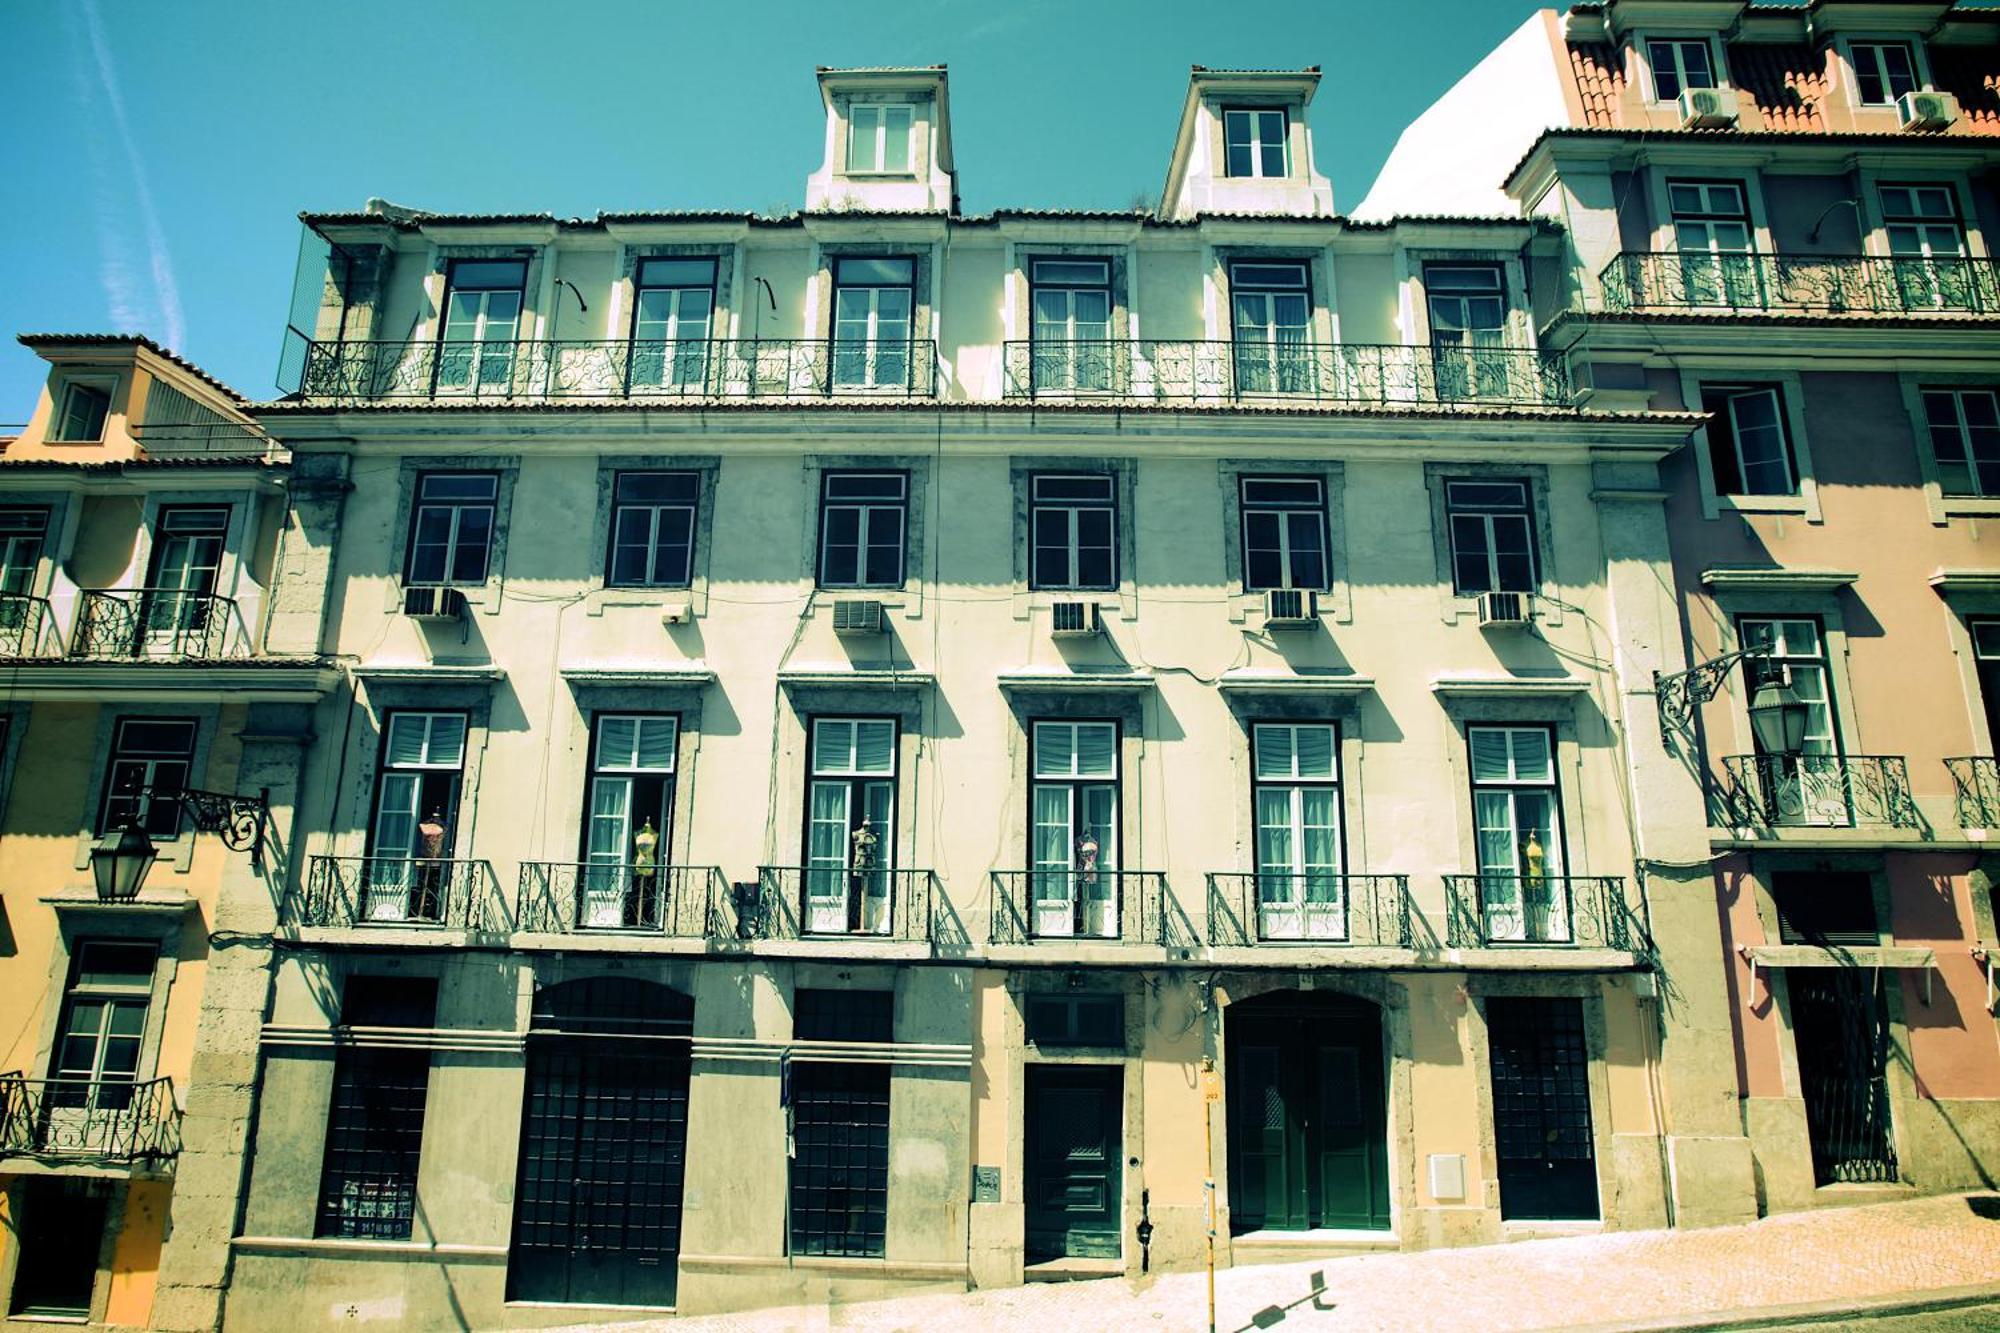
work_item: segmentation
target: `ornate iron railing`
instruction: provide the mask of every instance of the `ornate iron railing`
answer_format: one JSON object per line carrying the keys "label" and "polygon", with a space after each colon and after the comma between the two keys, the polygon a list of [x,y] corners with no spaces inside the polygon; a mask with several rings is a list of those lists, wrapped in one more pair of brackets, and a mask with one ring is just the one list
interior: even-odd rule
{"label": "ornate iron railing", "polygon": [[1336,946],[1413,947],[1413,912],[1405,876],[1253,872],[1216,872],[1208,875],[1207,942],[1215,946],[1238,946],[1273,943]]}
{"label": "ornate iron railing", "polygon": [[50,603],[44,598],[14,593],[0,593],[0,658],[58,658],[65,655],[66,649]]}
{"label": "ornate iron railing", "polygon": [[933,907],[936,893],[935,873],[927,869],[882,868],[853,870],[821,867],[765,867],[759,867],[758,898],[753,910],[757,937],[780,939],[840,937],[928,943],[934,939]]}
{"label": "ornate iron railing", "polygon": [[1859,256],[1630,252],[1617,256],[1600,275],[1605,310],[1612,312],[1655,310],[1724,313],[1773,313],[1860,314],[1907,316],[2000,313],[2000,268],[1990,259]]}
{"label": "ornate iron railing", "polygon": [[1144,402],[1207,402],[1272,399],[1312,401],[1380,407],[1498,406],[1572,407],[1575,397],[1567,365],[1561,354],[1519,347],[1450,347],[1245,341],[1122,340],[1118,341],[1008,341],[1005,346],[1005,398],[1108,398]]}
{"label": "ornate iron railing", "polygon": [[120,1162],[170,1159],[180,1152],[182,1113],[174,1097],[169,1077],[140,1081],[53,1079],[32,1080],[16,1072],[0,1074],[0,1158],[25,1157]]}
{"label": "ornate iron railing", "polygon": [[395,399],[474,400],[740,398],[798,399],[848,394],[929,397],[937,392],[936,344],[927,340],[785,339],[719,340],[647,341],[311,342],[306,349],[298,397],[342,403]]}
{"label": "ornate iron railing", "polygon": [[217,660],[250,656],[251,641],[233,598],[169,588],[88,590],[82,593],[69,648],[71,657],[92,659],[159,658]]}
{"label": "ornate iron railing", "polygon": [[475,931],[503,931],[509,928],[508,914],[489,864],[485,861],[414,858],[314,856],[296,915],[298,925],[333,927],[444,927]]}
{"label": "ornate iron railing", "polygon": [[1621,877],[1474,875],[1444,876],[1448,912],[1447,943],[1452,948],[1536,946],[1613,949],[1650,955],[1651,945],[1642,905],[1628,897],[1627,882]]}
{"label": "ornate iron railing", "polygon": [[1070,941],[1107,944],[1165,944],[1170,942],[1164,873],[1097,869],[1093,870],[1025,870],[992,872],[990,939],[996,945]]}
{"label": "ornate iron railing", "polygon": [[526,862],[520,868],[515,928],[521,932],[566,934],[629,933],[696,939],[714,934],[713,900],[721,877],[718,868],[648,864]]}
{"label": "ornate iron railing", "polygon": [[1922,828],[1923,820],[1911,792],[1905,759],[1900,756],[1780,754],[1725,757],[1726,781],[1720,794],[1725,820],[1732,827],[1846,827],[1875,826]]}
{"label": "ornate iron railing", "polygon": [[1944,760],[1953,783],[1956,821],[1961,828],[2000,829],[2000,760],[1993,757],[1957,757]]}

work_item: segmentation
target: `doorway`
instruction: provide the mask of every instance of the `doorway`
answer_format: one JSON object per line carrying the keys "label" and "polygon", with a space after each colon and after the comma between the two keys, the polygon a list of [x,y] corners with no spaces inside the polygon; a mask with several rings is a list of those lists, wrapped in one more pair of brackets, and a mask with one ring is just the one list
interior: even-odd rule
{"label": "doorway", "polygon": [[1026,1258],[1029,1264],[1063,1258],[1118,1258],[1121,1251],[1123,1077],[1119,1066],[1038,1064],[1025,1067]]}
{"label": "doorway", "polygon": [[99,1259],[103,1244],[108,1201],[96,1182],[43,1179],[25,1183],[26,1202],[16,1236],[19,1246],[10,1315],[23,1318],[82,1322],[90,1320]]}
{"label": "doorway", "polygon": [[1496,1157],[1502,1220],[1597,1220],[1600,1216],[1582,1001],[1575,999],[1535,997],[1492,997],[1485,1004],[1490,1052]]}
{"label": "doorway", "polygon": [[1812,968],[1787,973],[1791,1020],[1816,1184],[1895,1181],[1898,1177],[1893,1145],[1886,1075],[1890,1041],[1885,999],[1877,972],[1855,968]]}

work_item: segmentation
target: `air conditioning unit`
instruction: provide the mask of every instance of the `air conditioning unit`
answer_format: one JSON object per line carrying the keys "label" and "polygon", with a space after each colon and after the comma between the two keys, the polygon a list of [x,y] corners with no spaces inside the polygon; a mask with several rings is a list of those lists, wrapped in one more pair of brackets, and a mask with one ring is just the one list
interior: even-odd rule
{"label": "air conditioning unit", "polygon": [[1950,126],[1959,117],[1959,106],[1956,98],[1951,93],[1932,91],[1912,91],[1901,96],[1896,102],[1901,128],[1905,130],[1939,130]]}
{"label": "air conditioning unit", "polygon": [[842,635],[865,636],[882,634],[885,627],[883,603],[872,600],[849,600],[836,602],[833,608],[833,626],[836,633]]}
{"label": "air conditioning unit", "polygon": [[1318,619],[1317,592],[1305,589],[1269,589],[1264,594],[1265,624],[1273,628],[1303,628],[1316,624]]}
{"label": "air conditioning unit", "polygon": [[1683,91],[1677,100],[1682,129],[1727,128],[1737,125],[1739,117],[1738,93],[1732,89],[1708,88],[1691,88]]}
{"label": "air conditioning unit", "polygon": [[464,615],[466,605],[464,595],[458,589],[439,586],[411,586],[403,589],[403,612],[406,617],[422,620],[456,620]]}
{"label": "air conditioning unit", "polygon": [[1531,600],[1528,594],[1517,592],[1495,592],[1482,593],[1478,600],[1479,625],[1483,628],[1526,628],[1531,622]]}
{"label": "air conditioning unit", "polygon": [[1103,623],[1098,603],[1077,601],[1057,601],[1051,607],[1052,619],[1051,629],[1053,637],[1066,638],[1095,636],[1103,631]]}

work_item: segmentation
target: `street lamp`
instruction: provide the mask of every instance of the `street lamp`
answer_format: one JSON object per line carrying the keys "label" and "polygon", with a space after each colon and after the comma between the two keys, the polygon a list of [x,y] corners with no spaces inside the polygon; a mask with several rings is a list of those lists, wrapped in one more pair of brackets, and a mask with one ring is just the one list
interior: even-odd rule
{"label": "street lamp", "polygon": [[1764,753],[1790,755],[1802,751],[1810,713],[1809,705],[1792,689],[1787,672],[1766,679],[1757,689],[1748,708],[1750,723],[1758,745]]}
{"label": "street lamp", "polygon": [[157,849],[135,814],[127,823],[110,831],[99,841],[90,854],[91,866],[99,899],[108,902],[129,902],[138,896],[146,876],[158,855]]}
{"label": "street lamp", "polygon": [[[137,898],[159,852],[143,824],[156,793],[144,787],[137,794],[125,823],[107,832],[90,852],[91,867],[99,899],[108,902],[129,902]],[[268,788],[253,797],[183,788],[166,797],[177,803],[178,822],[191,823],[196,831],[216,833],[230,849],[250,852],[252,867],[261,867],[262,845],[269,818]]]}

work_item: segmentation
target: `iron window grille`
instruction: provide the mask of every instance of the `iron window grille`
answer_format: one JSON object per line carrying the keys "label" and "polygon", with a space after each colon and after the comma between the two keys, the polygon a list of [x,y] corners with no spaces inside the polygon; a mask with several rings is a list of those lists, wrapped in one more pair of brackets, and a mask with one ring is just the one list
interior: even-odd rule
{"label": "iron window grille", "polygon": [[1781,391],[1772,385],[1703,385],[1702,408],[1712,416],[1705,430],[1717,495],[1793,496],[1799,493],[1799,479]]}
{"label": "iron window grille", "polygon": [[405,586],[476,586],[487,582],[498,503],[498,476],[491,473],[424,473],[418,478],[416,502],[413,509],[405,574]]}
{"label": "iron window grille", "polygon": [[1935,389],[1922,392],[1929,438],[1943,496],[2000,498],[2000,400],[1992,390],[1957,390]]}
{"label": "iron window grille", "polygon": [[[887,1209],[890,1065],[875,1063],[837,1063],[793,1058],[786,1063],[785,1076],[790,1135],[789,1250],[794,1255],[883,1257]],[[891,992],[800,989],[794,995],[794,1034],[799,1041],[887,1042],[892,1038],[893,996]]]}
{"label": "iron window grille", "polygon": [[1524,480],[1448,480],[1445,484],[1446,515],[1451,546],[1454,592],[1464,597],[1491,592],[1535,593],[1538,583],[1530,487]]}
{"label": "iron window grille", "polygon": [[700,477],[693,472],[621,472],[615,476],[611,544],[606,582],[610,587],[688,587],[691,582],[693,553],[699,504]]}
{"label": "iron window grille", "polygon": [[178,793],[189,785],[196,735],[196,723],[190,719],[130,717],[119,719],[114,734],[97,826],[98,834],[136,822],[153,838],[171,838],[179,834],[182,814]]}
{"label": "iron window grille", "polygon": [[1864,105],[1893,105],[1905,94],[1917,90],[1919,85],[1913,51],[1909,44],[1900,42],[1853,42],[1850,47],[1859,102]]}
{"label": "iron window grille", "polygon": [[1223,113],[1226,176],[1233,178],[1283,178],[1289,176],[1289,115],[1285,109],[1226,109]]}
{"label": "iron window grille", "polygon": [[1653,76],[1654,101],[1673,102],[1687,89],[1709,89],[1717,86],[1712,51],[1706,39],[1665,39],[1648,41],[1648,61]]}
{"label": "iron window grille", "polygon": [[824,588],[900,588],[904,582],[905,544],[908,508],[909,475],[899,472],[836,472],[824,474],[821,493],[819,585]]}
{"label": "iron window grille", "polygon": [[[344,1043],[337,1050],[314,1235],[321,1237],[402,1240],[411,1237],[431,1059],[427,1049],[363,1047]],[[345,982],[340,1016],[343,1029],[384,1027],[426,1029],[435,1025],[436,979],[355,975]]]}
{"label": "iron window grille", "polygon": [[1030,478],[1031,588],[1070,591],[1113,591],[1117,586],[1115,478],[1108,475],[1038,475]]}
{"label": "iron window grille", "polygon": [[1328,522],[1324,484],[1319,478],[1245,477],[1239,478],[1245,592],[1275,589],[1327,590],[1330,586],[1328,571]]}

